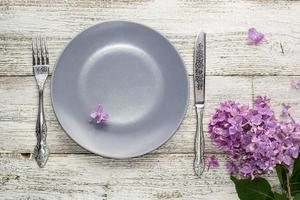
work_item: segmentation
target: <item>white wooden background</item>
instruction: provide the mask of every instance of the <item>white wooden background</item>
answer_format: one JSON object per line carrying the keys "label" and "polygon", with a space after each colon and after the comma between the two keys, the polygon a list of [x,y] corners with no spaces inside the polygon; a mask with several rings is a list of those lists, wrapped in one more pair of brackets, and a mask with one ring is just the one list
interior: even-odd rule
{"label": "white wooden background", "polygon": [[[34,131],[37,109],[37,93],[35,81],[32,75],[30,46],[32,37],[38,34],[47,35],[52,65],[65,44],[78,32],[96,23],[112,19],[130,20],[142,23],[154,28],[166,36],[176,47],[183,58],[191,80],[192,76],[192,60],[194,36],[201,30],[207,31],[207,100],[204,123],[206,132],[209,116],[220,100],[233,99],[250,104],[255,95],[267,95],[272,98],[272,106],[279,112],[281,102],[292,104],[294,116],[300,120],[300,91],[290,89],[291,79],[300,79],[300,2],[284,0],[116,0],[105,1],[85,0],[0,0],[0,199],[110,199],[121,200],[168,199],[233,200],[238,199],[228,174],[223,166],[224,160],[222,153],[212,146],[206,134],[207,154],[217,154],[221,161],[221,167],[206,172],[201,179],[195,176],[192,169],[193,157],[193,144],[195,129],[195,114],[193,110],[193,91],[191,90],[189,109],[181,126],[173,138],[160,148],[151,153],[141,157],[125,160],[106,159],[89,153],[70,140],[60,127],[55,117],[51,106],[49,89],[50,77],[45,90],[45,106],[48,124],[48,142],[50,146],[51,156],[46,167],[40,170],[32,158],[32,153],[36,140]],[[257,46],[246,45],[246,33],[248,28],[253,26],[266,34],[267,42]],[[270,177],[276,186],[274,178]]]}

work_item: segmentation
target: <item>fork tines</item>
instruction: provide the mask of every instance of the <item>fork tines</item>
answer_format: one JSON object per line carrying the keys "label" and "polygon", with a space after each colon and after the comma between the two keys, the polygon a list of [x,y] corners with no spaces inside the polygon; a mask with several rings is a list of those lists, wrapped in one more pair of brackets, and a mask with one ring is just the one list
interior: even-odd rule
{"label": "fork tines", "polygon": [[49,57],[48,52],[46,39],[41,37],[37,37],[32,39],[32,59],[33,65],[49,65]]}

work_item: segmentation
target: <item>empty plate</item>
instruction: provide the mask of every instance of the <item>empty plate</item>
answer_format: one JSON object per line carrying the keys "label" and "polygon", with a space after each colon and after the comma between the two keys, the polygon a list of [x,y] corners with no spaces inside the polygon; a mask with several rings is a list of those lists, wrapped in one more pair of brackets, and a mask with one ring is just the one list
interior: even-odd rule
{"label": "empty plate", "polygon": [[[167,39],[153,29],[137,23],[122,21],[111,21],[95,25],[78,34],[64,49],[57,62],[53,73],[51,94],[53,107],[60,124],[69,136],[80,145],[90,151],[105,157],[124,158],[139,156],[155,149],[167,141],[176,131],[184,117],[188,102],[188,80],[186,70],[181,58],[176,50]],[[108,121],[100,125],[90,122],[90,113],[95,110],[99,103],[110,116]]]}

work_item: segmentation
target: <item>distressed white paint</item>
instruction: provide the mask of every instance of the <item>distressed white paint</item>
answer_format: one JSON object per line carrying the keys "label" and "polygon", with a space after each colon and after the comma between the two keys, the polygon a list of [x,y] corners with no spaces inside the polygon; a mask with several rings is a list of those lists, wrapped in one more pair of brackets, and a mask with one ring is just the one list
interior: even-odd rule
{"label": "distressed white paint", "polygon": [[[118,0],[114,1],[72,0],[68,1],[52,0],[0,0],[0,199],[134,199],[138,200],[149,199],[169,199],[232,200],[237,199],[234,188],[223,166],[205,173],[201,180],[194,175],[192,170],[193,154],[193,143],[195,128],[195,114],[193,108],[193,92],[190,88],[190,103],[185,119],[173,138],[157,150],[139,158],[124,160],[105,159],[88,153],[68,138],[59,125],[54,115],[50,102],[49,79],[45,93],[45,108],[47,115],[49,133],[48,140],[52,154],[45,169],[39,169],[30,157],[35,143],[34,129],[37,109],[37,93],[34,79],[31,75],[31,53],[30,46],[31,38],[39,33],[47,36],[51,55],[50,60],[53,65],[63,47],[76,33],[93,24],[107,20],[131,20],[145,24],[161,32],[175,45],[183,59],[190,75],[192,75],[192,60],[194,37],[199,30],[205,30],[207,34],[207,100],[204,122],[206,131],[210,114],[219,102],[226,99],[233,99],[250,104],[253,97],[257,95],[267,95],[272,98],[272,105],[279,114],[281,102],[291,103],[294,116],[300,120],[300,91],[289,89],[290,81],[300,75],[300,1],[270,0],[237,1],[227,0]],[[257,46],[246,45],[246,30],[253,25],[266,34],[267,42]],[[223,155],[211,144],[206,133],[207,153],[216,154],[221,158],[221,166],[224,162]],[[271,176],[271,181],[277,185]]]}
{"label": "distressed white paint", "polygon": [[[207,73],[213,75],[300,75],[300,23],[299,19],[300,5],[299,1],[278,0],[274,1],[260,1],[204,0],[166,0],[104,1],[82,0],[65,1],[39,0],[30,1],[16,0],[1,0],[0,27],[0,75],[18,75],[31,74],[31,69],[27,67],[31,60],[31,53],[30,49],[31,37],[37,34],[42,34],[48,36],[52,65],[65,44],[80,31],[91,25],[108,20],[133,20],[147,25],[159,31],[165,35],[172,41],[183,57],[190,75],[192,71],[192,58],[194,38],[199,30],[204,30],[208,33],[207,38]],[[253,25],[266,34],[267,42],[259,46],[252,46],[246,45],[246,31]]]}
{"label": "distressed white paint", "polygon": [[[4,155],[0,156],[0,169],[1,173],[0,186],[0,199],[10,199],[12,200],[20,198],[25,199],[28,197],[34,199],[38,198],[47,199],[118,199],[126,200],[139,199],[199,199],[203,200],[222,199],[234,200],[237,199],[233,185],[230,180],[229,175],[224,168],[224,160],[223,156],[219,155],[221,167],[217,169],[212,169],[205,172],[202,178],[196,177],[191,167],[193,162],[193,154],[168,154],[148,155],[137,158],[125,160],[117,160],[107,159],[92,155],[76,154],[52,154],[46,168],[39,170],[33,160],[16,155]],[[269,179],[274,182],[273,178]]]}

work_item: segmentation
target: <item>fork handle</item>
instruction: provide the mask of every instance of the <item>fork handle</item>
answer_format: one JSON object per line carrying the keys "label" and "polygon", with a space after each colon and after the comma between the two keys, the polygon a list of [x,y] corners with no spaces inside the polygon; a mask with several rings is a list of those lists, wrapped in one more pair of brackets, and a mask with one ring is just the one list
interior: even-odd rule
{"label": "fork handle", "polygon": [[204,171],[205,167],[204,154],[204,150],[205,146],[204,142],[203,123],[203,119],[204,105],[196,105],[197,125],[197,127],[195,139],[195,152],[194,169],[195,173],[197,176],[201,176]]}
{"label": "fork handle", "polygon": [[47,129],[46,122],[44,114],[43,99],[43,89],[39,89],[39,104],[37,121],[36,126],[36,131],[37,143],[34,150],[34,156],[37,163],[39,167],[43,168],[46,164],[47,160],[48,160],[49,152],[46,141],[47,133]]}

